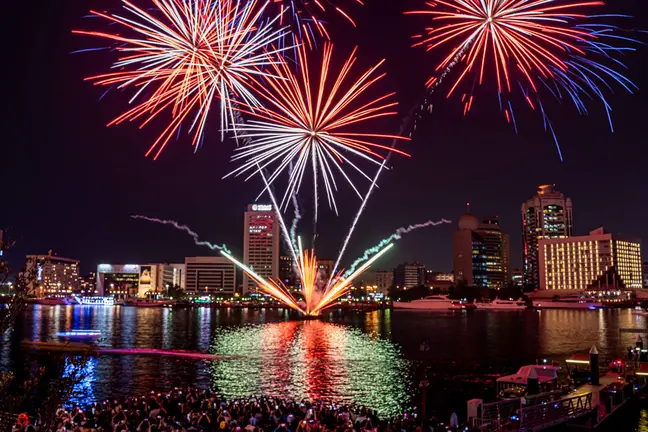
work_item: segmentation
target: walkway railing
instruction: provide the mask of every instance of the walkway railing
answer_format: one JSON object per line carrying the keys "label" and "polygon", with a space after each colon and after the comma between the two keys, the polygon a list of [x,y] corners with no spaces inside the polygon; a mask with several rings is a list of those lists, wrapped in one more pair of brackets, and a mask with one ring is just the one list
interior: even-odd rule
{"label": "walkway railing", "polygon": [[519,411],[520,427],[520,432],[527,432],[536,431],[556,425],[586,414],[592,411],[592,393],[563,399],[555,401],[523,408]]}

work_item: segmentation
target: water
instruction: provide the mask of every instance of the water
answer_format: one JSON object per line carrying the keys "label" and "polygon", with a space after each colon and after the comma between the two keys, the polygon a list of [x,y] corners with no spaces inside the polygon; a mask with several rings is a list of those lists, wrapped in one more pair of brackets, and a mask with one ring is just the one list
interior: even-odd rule
{"label": "water", "polygon": [[[636,334],[620,333],[619,328],[648,328],[646,317],[633,315],[630,310],[603,310],[595,311],[559,310],[500,312],[476,311],[472,313],[424,313],[407,311],[333,312],[320,321],[297,321],[292,313],[281,310],[175,309],[120,307],[34,306],[29,308],[14,335],[15,339],[39,341],[57,341],[56,332],[74,329],[98,329],[104,334],[98,342],[101,347],[178,349],[200,351],[229,356],[229,360],[211,361],[159,356],[100,356],[89,361],[89,377],[83,388],[83,400],[88,401],[190,385],[212,389],[223,396],[236,397],[262,393],[300,398],[327,399],[370,406],[386,416],[396,414],[416,401],[422,364],[440,365],[445,363],[495,365],[513,369],[541,358],[563,360],[575,352],[584,352],[596,344],[604,362],[622,356],[628,346],[634,345]],[[0,366],[9,367],[17,358],[18,344],[4,343],[0,349]],[[421,354],[420,345],[425,341],[432,349]],[[639,421],[646,424],[646,413],[642,411]]]}

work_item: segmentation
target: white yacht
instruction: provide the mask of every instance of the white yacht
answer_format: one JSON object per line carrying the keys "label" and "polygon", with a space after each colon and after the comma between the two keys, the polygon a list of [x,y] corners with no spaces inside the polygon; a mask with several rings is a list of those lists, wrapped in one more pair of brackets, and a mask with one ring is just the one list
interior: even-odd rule
{"label": "white yacht", "polygon": [[393,308],[396,309],[421,310],[436,310],[440,311],[457,310],[470,310],[476,307],[471,303],[458,300],[452,300],[445,296],[437,295],[427,296],[427,297],[409,302],[393,302]]}
{"label": "white yacht", "polygon": [[595,299],[594,297],[586,296],[579,294],[574,294],[556,299],[537,300],[534,304],[535,307],[541,309],[588,309],[593,310],[602,308],[603,304]]}
{"label": "white yacht", "polygon": [[505,311],[520,310],[524,310],[527,308],[527,304],[521,299],[517,300],[506,300],[496,299],[490,302],[480,302],[474,303],[478,310],[500,310]]}

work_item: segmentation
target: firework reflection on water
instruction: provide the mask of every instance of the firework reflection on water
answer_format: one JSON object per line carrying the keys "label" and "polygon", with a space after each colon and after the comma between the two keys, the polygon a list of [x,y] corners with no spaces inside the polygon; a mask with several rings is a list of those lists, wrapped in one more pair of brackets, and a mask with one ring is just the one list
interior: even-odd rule
{"label": "firework reflection on water", "polygon": [[212,353],[242,357],[214,363],[211,370],[214,390],[228,398],[242,397],[261,394],[312,400],[328,400],[338,403],[352,403],[366,406],[377,411],[381,417],[397,415],[407,408],[410,401],[411,389],[410,364],[403,357],[398,347],[392,343],[364,333],[357,329],[316,320],[306,321],[292,321],[225,329],[218,332],[212,345]]}

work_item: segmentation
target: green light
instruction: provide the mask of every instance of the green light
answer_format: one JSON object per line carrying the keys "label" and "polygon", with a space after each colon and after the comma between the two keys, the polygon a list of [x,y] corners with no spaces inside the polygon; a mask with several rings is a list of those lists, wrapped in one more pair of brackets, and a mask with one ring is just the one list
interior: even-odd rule
{"label": "green light", "polygon": [[409,363],[403,358],[397,346],[386,340],[364,333],[357,329],[321,321],[288,321],[284,322],[219,330],[216,335],[210,352],[217,354],[236,357],[230,360],[215,362],[212,367],[213,384],[217,392],[228,398],[245,397],[259,394],[274,395],[296,399],[327,400],[361,405],[377,411],[381,417],[393,416],[403,412],[410,400],[411,384]]}

